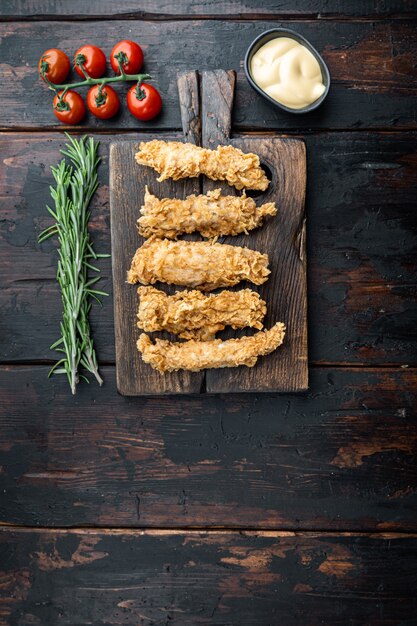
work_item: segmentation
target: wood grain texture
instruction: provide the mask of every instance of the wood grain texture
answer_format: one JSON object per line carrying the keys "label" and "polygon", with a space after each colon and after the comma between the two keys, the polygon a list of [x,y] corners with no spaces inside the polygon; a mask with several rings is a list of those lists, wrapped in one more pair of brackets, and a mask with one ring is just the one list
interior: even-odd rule
{"label": "wood grain texture", "polygon": [[[260,137],[254,138],[242,137],[230,140],[231,118],[235,80],[234,72],[217,71],[213,72],[202,72],[201,86],[202,94],[202,140],[204,146],[214,149],[220,144],[230,144],[244,151],[256,153],[272,178],[267,192],[255,194],[258,203],[275,201],[278,209],[278,216],[265,222],[262,227],[246,235],[222,238],[222,242],[251,248],[268,254],[271,273],[267,282],[256,289],[267,303],[268,309],[264,324],[267,329],[280,320],[286,324],[287,330],[283,346],[268,356],[260,359],[254,368],[241,367],[224,370],[207,370],[206,375],[206,387],[208,392],[249,391],[300,391],[308,388],[307,349],[306,239],[304,210],[306,178],[305,163],[305,145],[298,140]],[[233,193],[229,185],[204,178],[202,182],[204,193],[220,186],[225,193]],[[226,339],[235,335],[229,330],[222,334]]]}
{"label": "wood grain texture", "polygon": [[39,624],[46,626],[128,625],[165,624],[176,626],[216,625],[239,626],[290,626],[331,624],[335,626],[391,626],[395,624],[413,625],[417,606],[415,592],[417,560],[417,537],[388,534],[376,536],[278,533],[169,532],[165,531],[131,532],[24,530],[2,529],[0,533],[1,565],[0,626]]}
{"label": "wood grain texture", "polygon": [[[416,364],[417,321],[415,249],[416,245],[415,200],[417,196],[417,133],[355,133],[328,133],[304,136],[308,151],[307,210],[309,222],[308,254],[309,260],[309,349],[311,363],[406,364]],[[45,207],[49,201],[50,167],[59,161],[59,150],[65,143],[64,135],[33,133],[7,133],[0,136],[0,149],[4,157],[0,164],[0,191],[2,198],[0,210],[0,260],[4,270],[0,276],[0,332],[5,341],[0,341],[0,359],[4,362],[36,361],[57,358],[48,348],[57,336],[61,305],[55,278],[56,264],[56,244],[52,239],[40,246],[36,242],[38,233],[50,224]],[[99,169],[100,189],[93,199],[91,229],[97,252],[110,252],[110,233],[108,171],[109,141],[124,141],[125,135],[97,135],[103,160]],[[93,306],[92,315],[93,331],[100,359],[115,362],[112,298],[105,298],[103,307]],[[103,290],[112,292],[110,259],[101,260]],[[143,133],[136,139],[147,139]]]}
{"label": "wood grain texture", "polygon": [[[176,182],[169,180],[160,183],[156,182],[157,174],[150,168],[137,165],[133,157],[139,148],[139,144],[131,142],[111,143],[110,152],[110,197],[113,281],[117,383],[118,391],[124,395],[136,395],[160,393],[200,393],[205,374],[185,371],[168,373],[163,376],[158,372],[143,362],[135,344],[141,331],[137,328],[136,316],[138,305],[137,286],[126,283],[126,274],[136,250],[145,240],[137,234],[136,222],[147,185],[153,194],[163,197],[174,197],[183,198],[193,193],[199,193],[200,186],[198,179],[190,179]],[[171,336],[172,341],[176,336]]]}
{"label": "wood grain texture", "polygon": [[178,87],[179,101],[181,116],[181,122],[185,141],[193,144],[199,146],[201,145],[201,123],[200,100],[199,76],[197,71],[186,71],[178,74],[177,81]]}
{"label": "wood grain texture", "polygon": [[44,0],[41,4],[36,0],[1,0],[0,17],[11,19],[17,18],[43,19],[47,18],[76,20],[94,17],[126,19],[161,19],[181,17],[186,18],[208,16],[223,18],[231,17],[253,19],[264,19],[266,15],[276,19],[288,16],[293,18],[309,16],[319,18],[339,18],[344,16],[361,17],[371,16],[404,17],[408,14],[415,14],[415,3],[411,0],[352,0],[348,2],[340,0],[264,0],[260,3],[255,0],[207,0],[203,3],[199,0],[183,0],[172,2],[165,0],[119,0],[116,6],[111,0],[90,1],[72,0],[70,3],[64,0]]}
{"label": "wood grain texture", "polygon": [[[236,82],[236,72],[233,70],[224,71],[226,70],[201,71],[201,78],[202,104],[201,108],[202,122],[202,138],[204,147],[211,149],[216,149],[219,144],[224,144],[230,141],[232,121],[232,115]],[[232,191],[229,185],[226,184],[226,190]],[[210,181],[217,185],[219,181]]]}
{"label": "wood grain texture", "polygon": [[236,528],[381,530],[416,531],[417,507],[417,370],[312,368],[309,391],[304,395],[245,394],[208,396],[127,398],[117,395],[114,367],[103,367],[104,387],[82,385],[75,398],[70,396],[64,376],[47,380],[48,366],[0,367],[0,468],[0,519],[3,524],[59,526],[197,527],[222,526]]}
{"label": "wood grain texture", "polygon": [[[81,129],[181,129],[176,80],[176,72],[195,68],[213,69],[227,67],[237,70],[237,86],[234,119],[234,128],[296,131],[302,129],[416,128],[417,54],[417,30],[413,21],[355,22],[299,21],[296,29],[314,44],[328,63],[332,79],[332,86],[326,102],[311,114],[294,116],[276,108],[259,96],[249,85],[244,75],[242,63],[247,47],[260,33],[277,25],[276,20],[251,21],[199,20],[153,22],[132,20],[129,24],[129,32],[139,37],[145,53],[145,70],[153,76],[153,83],[161,92],[164,104],[162,114],[150,124],[133,119],[125,105],[114,119],[103,122],[89,115]],[[94,40],[108,55],[113,44],[127,36],[126,21],[111,20],[96,22],[58,22],[4,23],[0,25],[0,98],[3,105],[0,111],[0,127],[32,129],[42,127],[62,128],[53,114],[51,95],[36,73],[37,63],[46,45],[62,48],[71,56],[82,41]],[[126,85],[116,87],[123,101],[127,89]],[[295,25],[290,21],[281,21],[282,26],[291,28]]]}

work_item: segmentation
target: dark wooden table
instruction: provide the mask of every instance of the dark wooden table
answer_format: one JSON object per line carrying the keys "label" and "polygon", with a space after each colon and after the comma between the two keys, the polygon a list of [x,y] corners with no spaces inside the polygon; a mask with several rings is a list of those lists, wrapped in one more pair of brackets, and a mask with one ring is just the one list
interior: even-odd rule
{"label": "dark wooden table", "polygon": [[[416,338],[417,56],[417,6],[413,0],[299,0],[237,1],[89,0],[1,0],[0,53],[1,198],[0,249],[1,364],[0,369],[0,626],[198,625],[251,626],[417,624]],[[234,68],[238,73],[233,133],[260,132],[303,137],[308,152],[308,218],[310,391],[304,395],[254,395],[123,398],[115,390],[113,311],[111,297],[93,311],[93,329],[105,379],[104,388],[83,385],[74,399],[63,376],[47,381],[47,372],[55,357],[48,347],[56,339],[61,306],[55,279],[56,249],[54,241],[38,246],[37,235],[49,222],[45,210],[51,178],[49,166],[56,163],[65,138],[52,113],[49,95],[34,69],[44,48],[57,46],[71,54],[83,42],[97,43],[107,52],[121,38],[137,39],[145,48],[146,66],[164,95],[164,113],[156,122],[159,131],[181,131],[175,73],[185,69]],[[264,103],[248,86],[241,66],[246,48],[259,33],[280,23],[304,34],[323,54],[333,78],[331,93],[322,108],[307,116],[289,116]],[[92,232],[98,251],[109,251],[108,144],[115,138],[138,138],[156,127],[134,122],[125,110],[114,122],[104,123],[90,118],[76,131],[92,133],[102,143],[101,185],[93,204]],[[102,287],[111,291],[110,260],[104,261]]]}

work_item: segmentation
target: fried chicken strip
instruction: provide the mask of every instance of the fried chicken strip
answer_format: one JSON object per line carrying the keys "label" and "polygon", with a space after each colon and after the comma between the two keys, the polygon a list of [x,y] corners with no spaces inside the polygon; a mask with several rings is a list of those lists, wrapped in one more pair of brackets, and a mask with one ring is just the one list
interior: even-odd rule
{"label": "fried chicken strip", "polygon": [[174,142],[167,142],[159,140],[153,140],[149,142],[142,142],[135,158],[138,164],[151,167],[159,173],[158,181],[161,182],[169,178],[176,180],[184,178],[193,178],[203,174],[214,180],[224,180],[239,190],[244,188],[258,190],[266,190],[269,182],[260,164],[259,157],[252,153],[244,153],[240,150],[231,146],[220,146],[215,150],[201,148],[190,143]]}
{"label": "fried chicken strip", "polygon": [[175,371],[182,369],[194,371],[211,368],[236,367],[242,365],[250,367],[254,366],[259,356],[269,354],[282,344],[285,334],[285,325],[279,321],[269,330],[261,331],[250,337],[246,336],[239,339],[231,339],[224,341],[217,339],[210,341],[198,341],[192,340],[182,343],[157,339],[153,344],[148,335],[142,333],[137,342],[137,346],[142,355],[143,360],[161,373]]}
{"label": "fried chicken strip", "polygon": [[231,245],[207,242],[173,241],[162,239],[148,240],[136,252],[126,279],[132,284],[139,282],[144,285],[151,285],[158,281],[210,291],[220,287],[224,287],[236,285],[242,280],[247,280],[258,285],[264,283],[270,273],[267,255],[250,249]]}
{"label": "fried chicken strip", "polygon": [[153,287],[138,287],[138,293],[140,300],[138,315],[138,327],[147,332],[160,331],[164,330],[176,334],[185,339],[198,339],[206,342],[214,339],[216,332],[222,330],[227,326],[237,329],[249,326],[260,330],[263,326],[262,322],[266,312],[266,304],[256,292],[246,289],[235,292],[225,290],[218,294],[205,295],[196,290],[178,292],[170,296]]}
{"label": "fried chicken strip", "polygon": [[139,234],[146,238],[153,237],[176,239],[179,234],[186,233],[200,232],[202,236],[209,238],[228,235],[236,235],[243,232],[247,234],[251,230],[261,225],[264,217],[268,215],[276,215],[277,211],[274,203],[266,203],[257,208],[255,201],[244,193],[240,196],[223,196],[220,189],[209,191],[207,195],[190,195],[185,200],[164,198],[160,199],[150,193],[146,186],[144,203],[141,209],[141,216],[138,221]]}

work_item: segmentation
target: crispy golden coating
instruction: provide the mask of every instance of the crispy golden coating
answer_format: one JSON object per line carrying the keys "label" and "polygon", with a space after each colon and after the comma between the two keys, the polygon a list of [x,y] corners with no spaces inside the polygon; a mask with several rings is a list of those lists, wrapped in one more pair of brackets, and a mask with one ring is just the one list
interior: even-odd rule
{"label": "crispy golden coating", "polygon": [[215,150],[201,148],[189,143],[175,142],[168,142],[157,140],[153,140],[149,142],[142,142],[135,158],[138,164],[149,166],[156,170],[159,174],[158,182],[162,182],[168,178],[175,180],[186,178],[193,178],[203,174],[214,180],[224,180],[239,190],[245,188],[265,191],[270,183],[260,165],[259,157],[252,153],[244,153],[240,150],[231,146],[220,146]]}
{"label": "crispy golden coating", "polygon": [[185,339],[196,339],[207,341],[214,339],[216,332],[222,330],[227,326],[237,329],[249,326],[260,330],[263,326],[262,322],[266,312],[266,304],[256,292],[246,289],[235,292],[225,290],[218,294],[206,295],[197,290],[177,292],[170,296],[153,287],[138,287],[138,293],[140,300],[138,315],[138,327],[147,332],[160,331],[164,330],[176,334]]}
{"label": "crispy golden coating", "polygon": [[156,339],[154,344],[145,332],[140,335],[137,346],[142,355],[143,360],[161,373],[175,371],[182,369],[194,371],[211,368],[236,367],[242,365],[250,367],[254,366],[259,356],[269,354],[282,344],[285,334],[285,324],[278,322],[269,330],[261,331],[250,337],[246,336],[239,339],[200,341],[191,340],[183,343]]}
{"label": "crispy golden coating", "polygon": [[247,280],[258,285],[264,283],[270,273],[268,266],[268,255],[246,248],[224,244],[206,242],[172,241],[164,239],[153,239],[148,241],[135,252],[127,278],[128,282],[133,284],[138,282],[145,285],[151,285],[158,281],[210,291],[220,287],[226,287],[236,285],[242,280]]}
{"label": "crispy golden coating", "polygon": [[251,230],[261,225],[263,218],[267,215],[276,215],[277,211],[274,203],[266,203],[257,208],[255,201],[244,193],[240,196],[223,196],[219,188],[204,195],[190,195],[185,200],[164,198],[160,199],[150,193],[146,186],[144,203],[141,209],[141,216],[138,221],[139,234],[146,238],[153,237],[176,239],[179,234],[186,233],[200,232],[202,236],[209,238],[228,235],[236,235],[243,232],[247,234]]}

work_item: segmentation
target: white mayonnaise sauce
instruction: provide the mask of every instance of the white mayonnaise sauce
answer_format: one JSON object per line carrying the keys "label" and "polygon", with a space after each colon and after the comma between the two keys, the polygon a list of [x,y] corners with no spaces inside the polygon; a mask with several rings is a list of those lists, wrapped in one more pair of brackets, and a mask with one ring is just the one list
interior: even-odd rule
{"label": "white mayonnaise sauce", "polygon": [[310,105],[320,97],[325,90],[320,66],[315,56],[302,44],[289,37],[277,37],[264,45],[252,56],[250,70],[253,80],[273,99],[289,108],[300,109]]}

